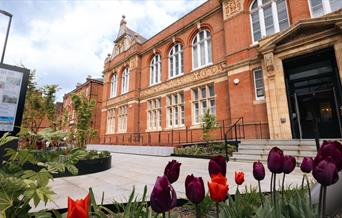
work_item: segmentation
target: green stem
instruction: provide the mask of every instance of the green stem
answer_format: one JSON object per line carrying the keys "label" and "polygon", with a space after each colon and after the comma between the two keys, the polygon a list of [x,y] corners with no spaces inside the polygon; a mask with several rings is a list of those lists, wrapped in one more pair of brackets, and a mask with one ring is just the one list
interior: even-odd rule
{"label": "green stem", "polygon": [[162,215],[163,218],[165,218],[165,212],[163,212]]}
{"label": "green stem", "polygon": [[272,193],[273,187],[273,175],[274,175],[272,172],[271,176],[270,189],[271,194]]}
{"label": "green stem", "polygon": [[274,174],[273,181],[274,179],[273,184],[273,199],[274,205],[276,216],[277,217],[278,212],[277,214],[277,209],[276,194],[276,175],[274,172]]}
{"label": "green stem", "polygon": [[319,209],[320,218],[323,218],[322,211],[322,205],[323,193],[323,189],[324,189],[323,185],[321,185],[320,190],[319,201],[319,205],[318,209]]}
{"label": "green stem", "polygon": [[323,199],[322,208],[322,217],[325,217],[326,205],[326,198],[327,186],[324,186],[323,193],[323,197],[322,201]]}
{"label": "green stem", "polygon": [[261,190],[261,185],[259,180],[258,179],[259,193],[261,201],[262,207],[264,207],[263,198]]}
{"label": "green stem", "polygon": [[302,183],[301,188],[302,186],[302,191],[304,188],[304,183],[305,175],[307,174],[303,174]]}
{"label": "green stem", "polygon": [[283,172],[282,186],[282,198],[284,201],[284,192],[285,178],[286,174],[284,173]]}
{"label": "green stem", "polygon": [[309,202],[311,206],[312,205],[311,194],[311,192],[309,180],[307,176],[308,175],[305,175],[307,184],[309,198]]}
{"label": "green stem", "polygon": [[198,205],[199,204],[195,204],[196,214],[196,218],[200,218],[201,216],[200,209]]}
{"label": "green stem", "polygon": [[216,202],[216,217],[219,218],[219,204],[220,203]]}

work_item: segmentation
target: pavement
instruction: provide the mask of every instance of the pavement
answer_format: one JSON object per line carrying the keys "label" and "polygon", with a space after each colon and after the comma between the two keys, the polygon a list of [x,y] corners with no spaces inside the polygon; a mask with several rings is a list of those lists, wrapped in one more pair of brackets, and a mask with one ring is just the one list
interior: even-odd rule
{"label": "pavement", "polygon": [[[112,168],[102,172],[79,176],[57,178],[49,183],[55,193],[54,200],[45,205],[41,203],[30,211],[38,211],[42,209],[53,209],[66,208],[68,195],[74,199],[84,198],[87,194],[90,187],[92,187],[97,202],[100,202],[102,198],[102,193],[104,193],[104,204],[110,204],[114,200],[118,202],[126,202],[134,186],[137,193],[141,196],[146,184],[148,189],[148,199],[156,180],[157,176],[163,175],[164,169],[167,163],[173,159],[182,163],[180,171],[180,177],[173,185],[176,191],[178,198],[186,198],[184,182],[187,175],[194,174],[195,177],[201,176],[204,180],[206,192],[208,192],[208,188],[207,183],[210,179],[208,172],[208,159],[201,159],[177,157],[146,156],[142,155],[126,154],[112,153]],[[246,187],[251,187],[257,188],[257,182],[254,178],[252,172],[252,163],[236,162],[229,161],[227,165],[227,176],[229,187],[229,193],[234,194],[237,187],[234,181],[234,171],[243,171],[245,174],[245,183],[238,189],[243,193]],[[302,174],[298,167],[291,174],[286,176],[285,187],[301,186]],[[270,185],[270,173],[265,164],[266,173],[266,177],[261,183],[262,191],[269,191]],[[277,175],[277,186],[279,187],[281,183],[282,175]]]}

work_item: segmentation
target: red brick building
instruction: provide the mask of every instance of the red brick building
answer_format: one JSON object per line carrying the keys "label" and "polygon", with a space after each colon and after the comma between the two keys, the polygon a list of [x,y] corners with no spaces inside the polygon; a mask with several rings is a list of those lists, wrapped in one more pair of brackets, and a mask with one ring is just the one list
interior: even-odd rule
{"label": "red brick building", "polygon": [[68,93],[63,96],[63,114],[60,116],[67,116],[63,127],[63,131],[71,131],[75,124],[75,112],[72,105],[72,95],[75,94],[83,95],[90,100],[95,100],[96,106],[93,112],[91,123],[91,128],[97,131],[97,136],[92,139],[91,143],[100,143],[99,131],[101,127],[100,121],[101,115],[103,88],[103,78],[98,79],[92,78],[89,76],[86,80],[86,82],[82,84],[78,84],[75,89]]}
{"label": "red brick building", "polygon": [[105,61],[102,111],[101,116],[100,143],[119,144],[174,145],[202,140],[201,119],[206,110],[215,115],[220,127],[213,132],[213,139],[222,139],[226,131],[229,137],[285,139],[300,138],[313,138],[317,134],[322,138],[341,137],[341,122],[342,34],[342,2],[337,0],[209,0],[149,39],[145,39],[137,33],[128,28],[124,16],[121,22],[118,35],[114,42],[113,52]]}

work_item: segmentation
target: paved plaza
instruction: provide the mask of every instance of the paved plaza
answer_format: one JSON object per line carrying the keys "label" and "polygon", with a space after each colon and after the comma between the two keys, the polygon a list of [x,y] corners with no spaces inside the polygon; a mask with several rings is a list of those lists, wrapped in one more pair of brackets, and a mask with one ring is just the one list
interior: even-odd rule
{"label": "paved plaza", "polygon": [[[205,159],[184,158],[176,157],[169,157],[149,156],[112,153],[112,168],[103,172],[79,176],[59,178],[55,179],[49,184],[56,194],[53,202],[49,202],[46,206],[42,204],[32,210],[39,210],[45,208],[51,209],[67,208],[67,197],[69,196],[75,199],[83,198],[88,192],[89,187],[93,188],[97,202],[101,201],[103,191],[105,204],[112,203],[114,199],[119,202],[125,202],[128,198],[134,185],[137,193],[142,194],[144,186],[147,185],[148,191],[148,197],[152,190],[157,176],[163,175],[164,168],[170,160],[175,159],[182,163],[179,178],[173,185],[177,193],[177,198],[185,198],[185,189],[184,184],[186,176],[190,174],[194,174],[194,176],[201,176],[204,180],[206,191],[208,191],[207,183],[210,178],[208,172],[208,164],[209,160]],[[245,186],[250,187],[250,186],[257,187],[257,181],[253,178],[252,169],[252,163],[234,162],[230,161],[227,165],[227,175],[229,186],[229,193],[233,194],[236,190],[236,185],[234,181],[234,171],[245,171],[245,182],[242,188],[241,186],[239,191],[243,191]],[[293,186],[300,185],[302,180],[302,174],[298,168],[291,174],[286,177],[286,186]],[[265,164],[266,172],[266,177],[261,183],[262,191],[269,191],[270,174]],[[278,183],[282,176],[278,176]]]}

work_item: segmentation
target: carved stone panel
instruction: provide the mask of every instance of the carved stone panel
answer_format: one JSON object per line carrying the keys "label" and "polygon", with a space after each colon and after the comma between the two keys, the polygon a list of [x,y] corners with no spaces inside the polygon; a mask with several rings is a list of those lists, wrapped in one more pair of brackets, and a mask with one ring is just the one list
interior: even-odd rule
{"label": "carved stone panel", "polygon": [[237,14],[243,10],[242,0],[224,0],[222,1],[223,7],[223,14],[224,20],[225,20]]}

